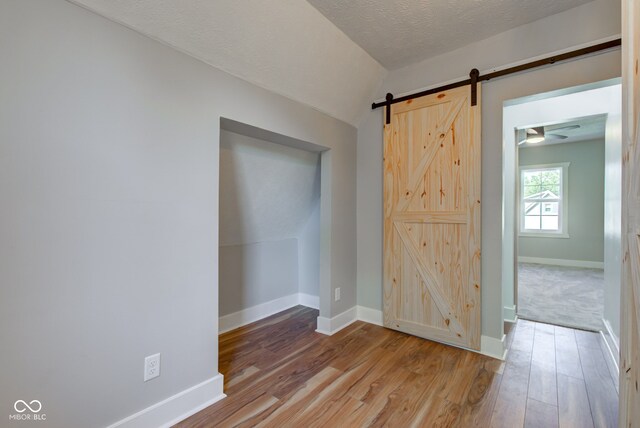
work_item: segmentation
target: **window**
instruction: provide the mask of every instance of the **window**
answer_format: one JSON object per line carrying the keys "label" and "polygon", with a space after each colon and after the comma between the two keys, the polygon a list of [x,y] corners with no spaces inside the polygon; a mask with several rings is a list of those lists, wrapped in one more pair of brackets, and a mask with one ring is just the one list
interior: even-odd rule
{"label": "window", "polygon": [[567,174],[569,163],[562,164],[527,166],[520,167],[520,209],[521,213],[520,224],[520,234],[524,236],[547,236],[568,238],[567,229],[567,181]]}

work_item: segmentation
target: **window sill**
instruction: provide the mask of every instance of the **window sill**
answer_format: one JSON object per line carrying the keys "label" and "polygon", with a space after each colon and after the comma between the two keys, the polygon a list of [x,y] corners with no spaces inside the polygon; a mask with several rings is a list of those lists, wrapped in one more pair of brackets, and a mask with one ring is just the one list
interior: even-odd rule
{"label": "window sill", "polygon": [[525,232],[520,232],[518,236],[521,237],[545,238],[555,238],[566,239],[570,238],[569,234],[565,233],[549,233],[541,232],[537,233]]}

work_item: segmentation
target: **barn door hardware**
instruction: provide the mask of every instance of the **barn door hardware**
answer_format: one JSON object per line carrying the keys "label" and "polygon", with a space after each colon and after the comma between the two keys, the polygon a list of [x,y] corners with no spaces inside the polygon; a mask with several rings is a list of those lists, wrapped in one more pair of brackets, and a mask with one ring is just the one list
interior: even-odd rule
{"label": "barn door hardware", "polygon": [[386,119],[385,123],[388,124],[390,123],[391,112],[391,108],[393,97],[392,93],[387,93],[386,96],[386,110],[385,108],[386,114]]}
{"label": "barn door hardware", "polygon": [[424,96],[449,90],[466,85],[471,85],[471,106],[477,105],[477,83],[543,66],[551,65],[574,58],[622,46],[621,45],[621,38],[612,40],[538,60],[500,70],[483,75],[475,68],[470,72],[470,78],[438,87],[395,98],[391,93],[387,93],[385,101],[372,103],[372,109],[376,109],[382,107],[386,107],[386,124],[390,124],[390,109],[391,105],[397,103]]}
{"label": "barn door hardware", "polygon": [[477,104],[477,85],[480,74],[478,69],[475,68],[470,71],[471,99],[471,106],[476,106]]}

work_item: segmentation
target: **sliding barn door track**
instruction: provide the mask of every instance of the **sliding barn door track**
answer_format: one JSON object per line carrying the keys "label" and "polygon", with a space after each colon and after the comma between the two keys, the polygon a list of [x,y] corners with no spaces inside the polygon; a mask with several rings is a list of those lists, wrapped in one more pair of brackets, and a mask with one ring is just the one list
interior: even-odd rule
{"label": "sliding barn door track", "polygon": [[376,109],[382,107],[386,107],[386,124],[390,124],[390,106],[393,104],[449,90],[463,86],[471,85],[471,106],[477,105],[477,83],[536,68],[553,64],[586,55],[614,48],[621,46],[621,39],[619,38],[610,41],[567,52],[500,70],[483,75],[475,68],[471,70],[469,79],[467,79],[430,89],[407,95],[396,98],[390,93],[386,93],[386,100],[382,102],[372,104],[372,109]]}

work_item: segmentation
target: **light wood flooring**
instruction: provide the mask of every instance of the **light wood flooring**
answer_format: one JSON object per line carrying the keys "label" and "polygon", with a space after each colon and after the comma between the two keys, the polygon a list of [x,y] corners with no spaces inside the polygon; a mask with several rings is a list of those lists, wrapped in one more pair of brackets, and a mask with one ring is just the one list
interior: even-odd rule
{"label": "light wood flooring", "polygon": [[225,375],[225,398],[176,425],[180,427],[362,427],[366,426],[417,427],[617,427],[617,396],[614,380],[605,360],[598,334],[521,320],[508,333],[510,349],[506,363],[482,355],[422,339],[359,321],[330,337],[314,332],[318,311],[298,306],[284,312],[220,336],[219,371]]}

